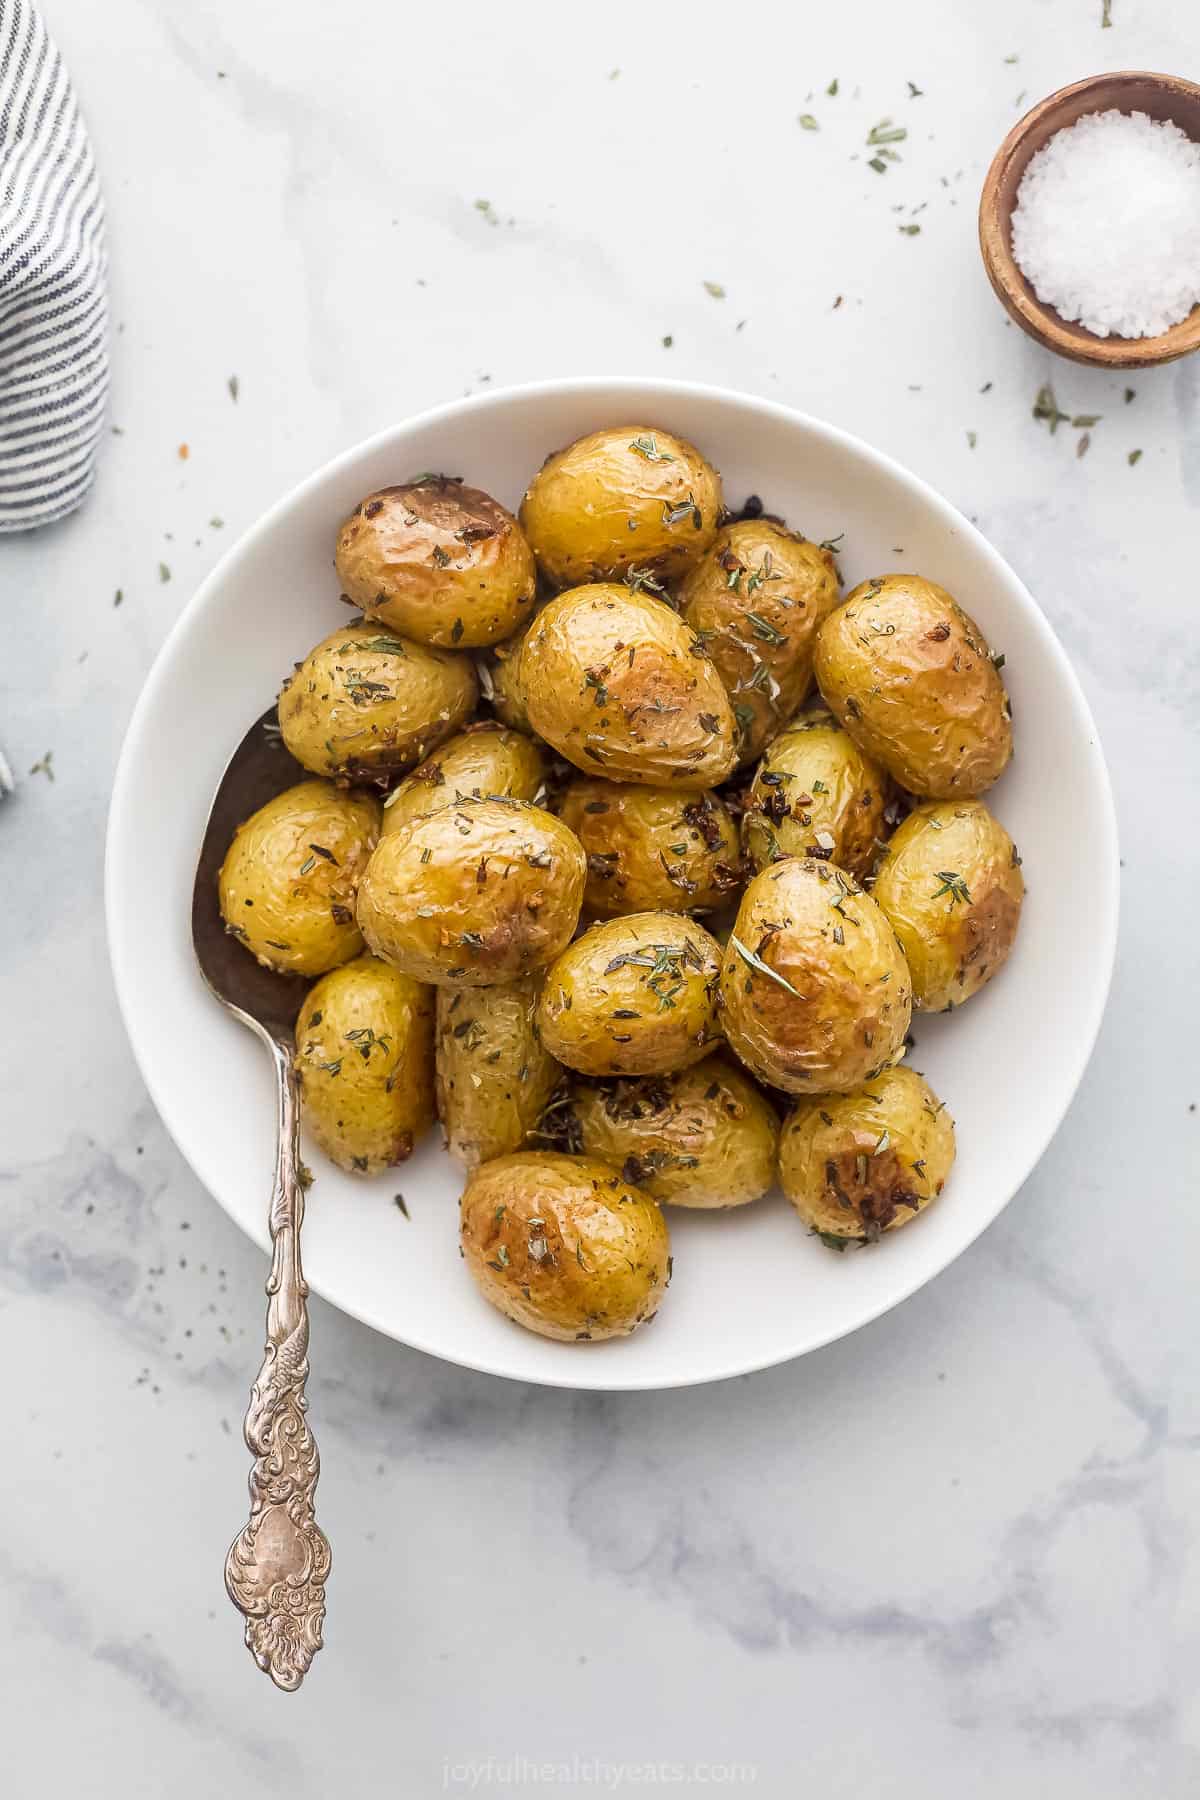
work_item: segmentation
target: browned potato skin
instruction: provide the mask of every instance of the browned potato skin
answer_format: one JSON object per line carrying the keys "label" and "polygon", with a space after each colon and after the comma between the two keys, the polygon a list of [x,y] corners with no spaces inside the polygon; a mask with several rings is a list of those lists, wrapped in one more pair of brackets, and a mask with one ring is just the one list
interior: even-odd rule
{"label": "browned potato skin", "polygon": [[511,982],[551,962],[569,942],[580,915],[586,863],[578,840],[557,818],[540,808],[516,801],[486,799],[454,805],[419,817],[382,838],[363,875],[358,900],[358,923],[371,950],[418,980],[440,985],[474,987]]}
{"label": "browned potato skin", "polygon": [[542,1048],[536,1025],[536,1006],[542,983],[540,974],[515,983],[465,991],[438,990],[436,1059],[438,1107],[450,1153],[469,1169],[522,1148],[536,1126],[562,1074],[561,1065]]}
{"label": "browned potato skin", "polygon": [[546,976],[537,1018],[544,1047],[558,1060],[581,1073],[598,1076],[666,1073],[698,1062],[720,1035],[716,1014],[716,987],[721,961],[720,946],[700,924],[675,914],[648,912],[609,920],[592,926],[553,963]]}
{"label": "browned potato skin", "polygon": [[861,881],[870,872],[887,830],[885,818],[890,783],[882,771],[824,709],[797,717],[766,749],[754,778],[741,829],[743,852],[753,872],[786,855],[826,857]]}
{"label": "browned potato skin", "polygon": [[844,1095],[819,1097],[801,1102],[785,1122],[780,1143],[780,1178],[783,1190],[803,1221],[832,1249],[843,1250],[847,1243],[873,1241],[908,1222],[942,1192],[955,1157],[954,1123],[923,1077],[911,1069],[899,1067],[883,1071],[862,1087]]}
{"label": "browned potato skin", "polygon": [[720,678],[695,635],[668,605],[623,584],[603,583],[574,588],[552,600],[535,619],[520,655],[519,682],[531,728],[583,772],[609,779],[700,789],[716,786],[735,766],[734,717]]}
{"label": "browned potato skin", "polygon": [[742,884],[737,834],[724,803],[715,795],[580,777],[568,787],[557,811],[579,839],[589,860],[584,911],[603,918],[644,911],[708,912],[717,908]]}
{"label": "browned potato skin", "polygon": [[812,685],[814,644],[819,626],[838,601],[840,589],[834,553],[765,518],[735,522],[721,530],[711,548],[680,585],[678,596],[686,622],[700,635],[737,711],[739,762],[751,762],[804,701]]}
{"label": "browned potato skin", "polygon": [[682,575],[707,549],[716,535],[723,502],[719,475],[692,444],[654,427],[629,426],[590,433],[548,458],[529,486],[520,507],[520,519],[539,566],[551,585],[560,588],[622,577],[632,569],[643,569],[665,579]]}
{"label": "browned potato skin", "polygon": [[1008,958],[1016,936],[1025,889],[1013,840],[981,801],[927,802],[914,810],[895,833],[880,864],[872,891],[876,902],[888,918],[904,950],[912,976],[914,1006],[921,1011],[943,1011],[960,1005],[995,976]]}
{"label": "browned potato skin", "polygon": [[775,1184],[779,1123],[773,1107],[731,1058],[717,1052],[692,1067],[669,1076],[652,1076],[598,1085],[579,1082],[573,1106],[584,1153],[612,1164],[658,1201],[695,1209],[717,1209],[744,1205],[761,1197]]}
{"label": "browned potato skin", "polygon": [[279,722],[285,746],[306,769],[345,784],[385,783],[397,772],[412,768],[471,716],[479,694],[476,674],[468,658],[397,637],[394,633],[366,620],[337,630],[321,641],[283,684],[278,701]]}
{"label": "browned potato skin", "polygon": [[[760,1079],[791,1094],[846,1092],[862,1083],[900,1055],[911,1014],[911,984],[904,958],[886,917],[853,878],[833,864],[815,859],[789,858],[764,869],[747,887],[724,958],[720,984],[721,1019],[727,1039],[740,1060]],[[739,944],[775,971],[769,976],[745,960]]]}
{"label": "browned potato skin", "polygon": [[361,793],[350,794],[323,780],[304,781],[280,793],[239,826],[218,876],[220,909],[227,928],[266,968],[316,977],[362,953],[364,941],[354,918],[359,880],[380,835],[379,802]]}
{"label": "browned potato skin", "polygon": [[449,741],[402,782],[384,801],[382,833],[388,835],[422,814],[435,811],[464,797],[506,796],[532,802],[544,786],[547,769],[544,753],[532,739],[493,721],[478,721]]}
{"label": "browned potato skin", "polygon": [[514,634],[526,620],[535,601],[536,573],[532,554],[517,520],[489,494],[445,476],[430,476],[417,481],[378,490],[361,502],[339,530],[335,561],[344,592],[371,617],[422,643],[465,649],[493,644]]}
{"label": "browned potato skin", "polygon": [[993,784],[1009,761],[1012,752],[1011,709],[985,636],[945,589],[917,575],[892,574],[861,583],[823,624],[818,635],[815,664],[817,681],[825,701],[860,747],[910,792],[923,798],[975,797]]}
{"label": "browned potato skin", "polygon": [[434,1119],[433,991],[370,955],[363,955],[324,976],[307,995],[297,1022],[295,1066],[300,1078],[305,1124],[317,1144],[341,1169],[374,1175],[405,1160]]}
{"label": "browned potato skin", "polygon": [[485,1298],[517,1323],[542,1336],[562,1341],[595,1341],[629,1334],[656,1311],[670,1276],[668,1227],[657,1204],[606,1164],[589,1158],[528,1150],[487,1162],[472,1176],[462,1196],[460,1241],[467,1267]]}

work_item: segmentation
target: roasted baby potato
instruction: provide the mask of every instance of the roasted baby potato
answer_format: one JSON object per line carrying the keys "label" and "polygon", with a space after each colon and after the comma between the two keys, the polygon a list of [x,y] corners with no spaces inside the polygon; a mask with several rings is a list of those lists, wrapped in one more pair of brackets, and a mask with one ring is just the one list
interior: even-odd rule
{"label": "roasted baby potato", "polygon": [[456,992],[445,988],[438,990],[436,1060],[438,1107],[450,1153],[469,1169],[522,1148],[538,1122],[562,1074],[561,1065],[542,1048],[536,1024],[536,1008],[542,977],[534,976],[509,984]]}
{"label": "roasted baby potato", "polygon": [[845,1250],[847,1243],[872,1241],[909,1221],[942,1192],[955,1157],[954,1123],[923,1077],[909,1068],[887,1069],[853,1092],[802,1101],[785,1122],[780,1143],[780,1179],[785,1193],[803,1221],[831,1248]]}
{"label": "roasted baby potato", "polygon": [[363,955],[325,975],[308,993],[297,1021],[295,1066],[300,1078],[305,1123],[318,1146],[342,1169],[373,1175],[405,1160],[434,1119],[434,991],[370,955]]}
{"label": "roasted baby potato", "polygon": [[878,907],[851,876],[829,861],[790,857],[763,870],[746,889],[724,957],[720,982],[721,1023],[732,1049],[757,1077],[791,1094],[849,1092],[901,1055],[912,1012],[909,972],[892,929]]}
{"label": "roasted baby potato", "polygon": [[667,604],[623,584],[603,583],[572,589],[553,600],[537,615],[521,651],[518,681],[532,729],[584,772],[606,778],[696,789],[714,786],[730,773],[735,761],[733,714],[721,680],[698,638]]}
{"label": "roasted baby potato", "polygon": [[541,1335],[558,1340],[597,1340],[628,1334],[656,1311],[670,1276],[669,1234],[658,1204],[601,1161],[551,1152],[524,1151],[487,1162],[470,1178],[461,1200],[461,1245],[468,1268],[485,1298],[514,1321]]}
{"label": "roasted baby potato", "polygon": [[478,669],[481,691],[498,719],[511,728],[528,734],[531,730],[520,680],[520,657],[531,627],[527,626],[524,631],[496,646],[478,661]]}
{"label": "roasted baby potato", "polygon": [[587,856],[588,874],[584,910],[599,918],[646,911],[708,912],[716,908],[742,884],[737,835],[725,804],[715,795],[580,777],[569,785],[558,807],[559,816],[577,834]]}
{"label": "roasted baby potato", "polygon": [[740,763],[751,762],[803,702],[812,684],[813,654],[818,627],[840,598],[837,568],[832,552],[765,518],[741,520],[724,527],[706,554],[690,571],[677,592],[685,620],[701,638],[728,691],[739,727],[738,756]]}
{"label": "roasted baby potato", "polygon": [[362,953],[363,940],[354,917],[359,880],[380,835],[380,808],[375,798],[343,791],[324,780],[303,781],[273,798],[238,827],[218,876],[220,910],[226,927],[265,967],[316,977]]}
{"label": "roasted baby potato", "polygon": [[444,744],[392,792],[384,802],[382,829],[385,836],[419,816],[466,798],[503,796],[532,802],[545,785],[546,756],[532,739],[492,721],[480,721]]}
{"label": "roasted baby potato", "polygon": [[277,704],[284,745],[307,770],[345,783],[385,785],[396,772],[411,768],[462,725],[475,708],[479,688],[470,659],[404,639],[365,620],[334,632],[317,645],[283,684]]}
{"label": "roasted baby potato", "polygon": [[546,975],[537,1018],[544,1048],[568,1067],[592,1076],[674,1072],[698,1061],[720,1036],[716,1016],[716,989],[721,960],[720,946],[701,925],[675,914],[648,911],[595,924],[557,958]]}
{"label": "roasted baby potato", "polygon": [[981,801],[928,802],[915,809],[896,831],[879,866],[872,892],[902,945],[912,978],[914,1007],[923,1011],[942,1011],[960,1005],[1000,971],[1013,947],[1025,892],[1019,859],[1011,838]]}
{"label": "roasted baby potato", "polygon": [[384,488],[366,497],[339,529],[335,561],[344,592],[369,616],[422,643],[463,649],[493,644],[513,635],[527,619],[536,599],[536,572],[530,548],[516,519],[491,496],[454,478],[432,474],[406,484]]}
{"label": "roasted baby potato", "polygon": [[894,574],[861,583],[820,627],[815,662],[817,681],[824,699],[859,746],[908,791],[920,797],[947,799],[976,796],[992,785],[1006,766],[1012,751],[1011,710],[991,650],[976,624],[944,589],[916,575]]}
{"label": "roasted baby potato", "polygon": [[715,537],[722,508],[721,478],[693,445],[662,430],[633,426],[595,431],[549,457],[529,485],[520,508],[520,519],[538,564],[551,585],[559,588],[622,577],[635,568],[665,579],[681,575],[703,554]]}
{"label": "roasted baby potato", "polygon": [[785,856],[823,857],[833,861],[860,881],[869,873],[886,832],[887,778],[824,709],[800,715],[768,745],[756,772],[741,827],[743,852],[754,872]]}
{"label": "roasted baby potato", "polygon": [[557,818],[537,807],[513,800],[486,799],[465,801],[416,818],[382,838],[364,873],[359,891],[358,920],[367,944],[375,953],[417,979],[440,985],[474,987],[511,982],[551,962],[569,942],[580,914],[586,869],[584,854],[576,838]]}
{"label": "roasted baby potato", "polygon": [[613,1165],[656,1200],[698,1209],[735,1207],[759,1198],[774,1185],[780,1124],[772,1106],[732,1059],[718,1052],[682,1072],[595,1084],[578,1082],[572,1109],[583,1152]]}

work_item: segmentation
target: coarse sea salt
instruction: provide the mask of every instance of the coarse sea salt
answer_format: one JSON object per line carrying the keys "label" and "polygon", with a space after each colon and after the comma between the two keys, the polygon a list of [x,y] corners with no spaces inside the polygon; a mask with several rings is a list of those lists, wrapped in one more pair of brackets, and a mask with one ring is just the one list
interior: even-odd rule
{"label": "coarse sea salt", "polygon": [[1059,131],[1031,158],[1019,187],[1012,219],[1012,248],[1015,259],[1041,301],[1098,336],[1145,337],[1159,334],[1186,317],[1200,298],[1200,147],[1172,122],[1111,110],[1082,116],[1074,125]]}

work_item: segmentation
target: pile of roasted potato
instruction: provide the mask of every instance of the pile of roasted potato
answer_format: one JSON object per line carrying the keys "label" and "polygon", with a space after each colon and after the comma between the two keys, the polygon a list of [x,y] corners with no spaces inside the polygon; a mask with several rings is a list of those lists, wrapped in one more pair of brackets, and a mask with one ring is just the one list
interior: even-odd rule
{"label": "pile of roasted potato", "polygon": [[752,501],[731,517],[716,469],[690,444],[656,426],[598,430],[546,459],[514,515],[457,477],[430,474],[367,496],[340,528],[335,559],[344,597],[362,615],[326,636],[283,683],[277,709],[283,743],[310,776],[269,802],[237,830],[219,877],[224,922],[264,965],[315,978],[296,1023],[296,1059],[310,1136],[338,1166],[371,1176],[402,1162],[437,1118],[467,1178],[460,1209],[461,1252],[483,1296],[520,1324],[553,1339],[595,1340],[627,1333],[655,1313],[672,1269],[664,1205],[708,1209],[751,1204],[779,1182],[800,1219],[832,1249],[870,1242],[910,1220],[941,1193],[956,1153],[953,1122],[924,1079],[904,1063],[912,1012],[958,1008],[999,972],[1014,943],[1023,897],[1020,857],[981,796],[1011,756],[1011,717],[996,655],[951,594],[920,575],[880,575],[843,596],[833,546],[811,542]]}

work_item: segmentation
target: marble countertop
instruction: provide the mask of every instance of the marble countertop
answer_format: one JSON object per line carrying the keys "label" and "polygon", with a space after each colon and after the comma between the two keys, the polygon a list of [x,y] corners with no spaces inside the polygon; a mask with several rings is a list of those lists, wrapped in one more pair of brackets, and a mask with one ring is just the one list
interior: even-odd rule
{"label": "marble countertop", "polygon": [[[62,527],[4,544],[5,689],[0,734],[20,779],[0,813],[9,1066],[0,1094],[0,1350],[6,1372],[0,1587],[5,1763],[21,1790],[143,1797],[386,1795],[721,1785],[768,1795],[1185,1800],[1200,1784],[1200,1380],[1194,940],[1163,964],[1168,931],[1195,912],[1199,689],[1194,566],[1200,503],[1200,361],[1124,379],[1051,362],[1004,320],[975,251],[975,199],[990,153],[1028,100],[1101,67],[1190,68],[1196,27],[1170,0],[1084,0],[1019,0],[989,8],[937,4],[663,9],[616,0],[594,17],[559,5],[331,8],[314,0],[43,0],[89,115],[109,204],[114,326],[113,429],[93,498]],[[702,378],[790,402],[861,434],[915,468],[976,520],[1030,584],[1074,659],[1107,746],[1122,824],[1124,920],[1112,1002],[1089,1075],[1046,1160],[996,1226],[921,1296],[854,1337],[795,1364],[707,1389],[612,1398],[524,1388],[437,1364],[315,1304],[312,1406],[323,1449],[322,1517],[336,1548],[325,1649],[300,1697],[280,1697],[250,1668],[220,1582],[224,1547],[244,1514],[240,1413],[260,1341],[262,1261],[186,1170],[151,1109],[117,1018],[104,947],[100,871],[106,804],[122,732],[154,653],[195,584],[268,503],[337,450],[411,411],[462,392],[554,374],[622,372]],[[886,117],[908,131],[885,175],[868,167],[867,132]],[[1064,410],[1100,421],[1051,434],[1030,413],[1048,378]]]}

